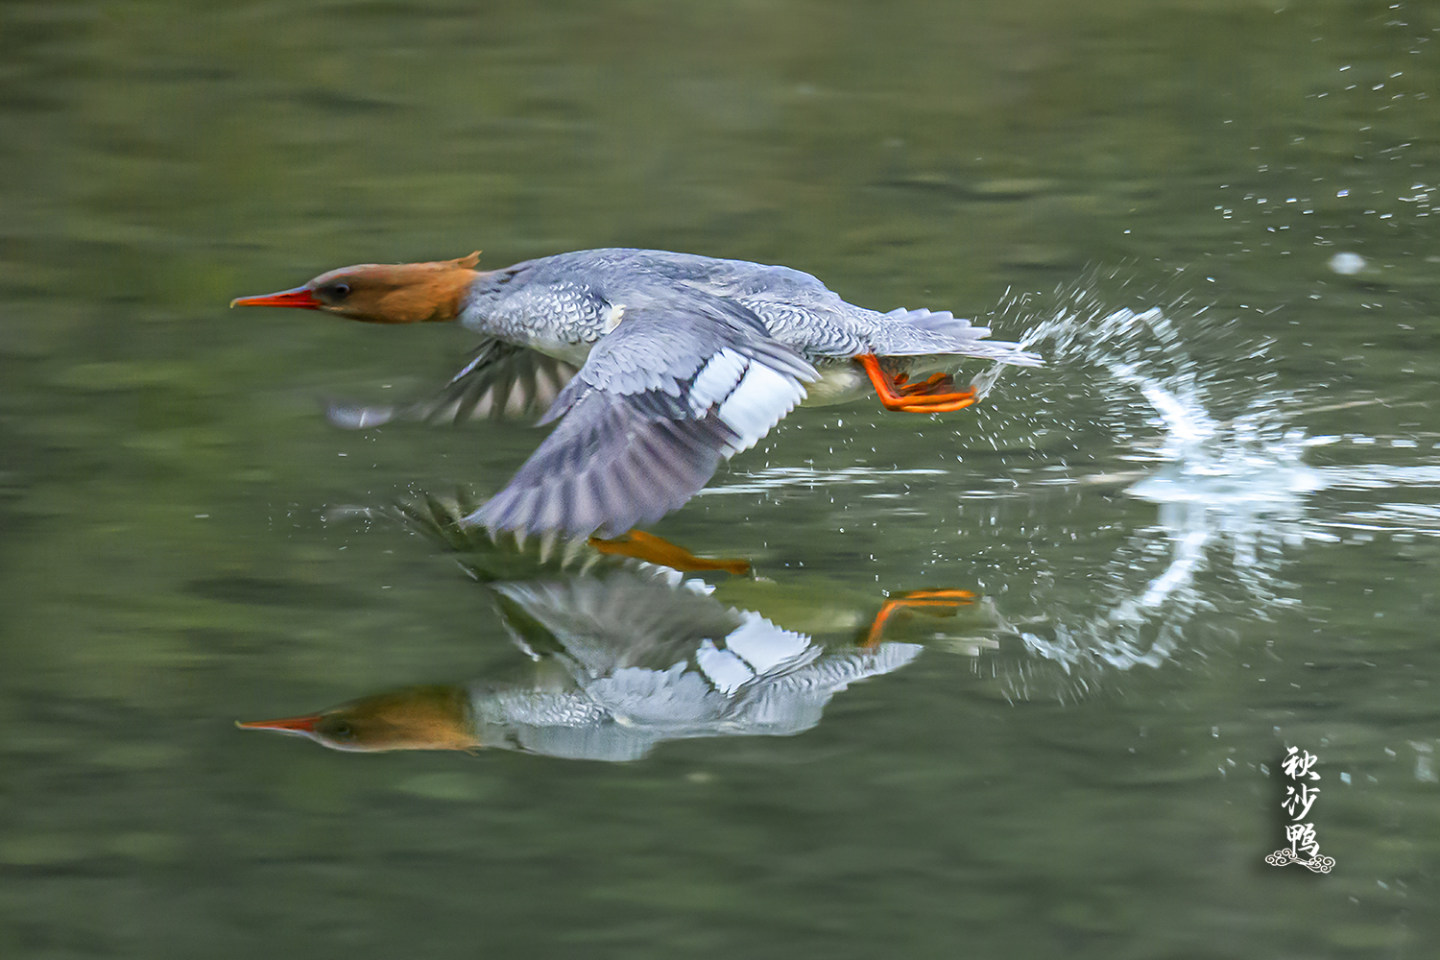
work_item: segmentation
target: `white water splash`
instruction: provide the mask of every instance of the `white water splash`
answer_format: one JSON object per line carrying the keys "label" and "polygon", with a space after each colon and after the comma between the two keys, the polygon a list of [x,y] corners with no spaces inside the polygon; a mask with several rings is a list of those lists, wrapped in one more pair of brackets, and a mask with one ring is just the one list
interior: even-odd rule
{"label": "white water splash", "polygon": [[[1267,342],[1247,342],[1237,325],[1212,319],[1180,302],[1167,309],[1109,309],[1090,291],[1076,290],[1023,338],[1023,345],[1045,355],[1053,376],[1062,378],[1070,411],[1065,427],[1092,439],[1098,431],[1119,448],[1111,456],[1137,465],[1124,481],[1124,494],[1155,505],[1155,523],[1131,530],[1087,584],[1094,585],[1084,604],[1059,599],[1034,621],[1016,629],[1026,651],[1062,667],[1071,693],[1090,687],[1082,675],[1087,666],[1126,670],[1141,665],[1156,667],[1197,646],[1209,615],[1224,606],[1261,621],[1294,602],[1296,590],[1282,575],[1287,562],[1312,542],[1339,543],[1347,532],[1383,529],[1406,535],[1440,535],[1440,506],[1432,501],[1440,483],[1440,463],[1315,466],[1305,461],[1315,449],[1343,443],[1425,458],[1415,438],[1309,437],[1297,423],[1306,413],[1304,400],[1276,386]],[[1329,515],[1318,497],[1344,491],[1393,490],[1426,488],[1416,502],[1378,504]],[[1034,659],[1012,675],[1011,693],[1026,697],[1041,688]],[[1092,477],[1073,474],[1063,481],[1082,488]],[[988,371],[983,387],[992,388],[1002,372]],[[1121,478],[1110,470],[1097,479],[1111,485]],[[1084,463],[1086,451],[1077,446],[1075,460]]]}
{"label": "white water splash", "polygon": [[[1096,587],[1085,609],[1051,609],[1046,623],[1019,630],[1027,651],[1062,665],[1068,676],[1088,664],[1123,670],[1166,663],[1188,642],[1187,627],[1217,600],[1204,594],[1200,578],[1223,558],[1231,582],[1241,585],[1247,606],[1261,609],[1281,596],[1280,563],[1286,544],[1298,537],[1294,520],[1304,513],[1304,498],[1322,485],[1315,471],[1301,461],[1307,443],[1302,431],[1286,427],[1283,414],[1294,398],[1263,389],[1237,389],[1237,383],[1265,383],[1268,344],[1243,342],[1234,327],[1201,319],[1202,311],[1186,310],[1188,333],[1162,309],[1106,309],[1090,292],[1078,291],[1023,338],[1024,346],[1038,350],[1083,396],[1072,403],[1076,419],[1090,417],[1089,428],[1099,423],[1121,449],[1115,455],[1139,468],[1123,492],[1156,505],[1156,521],[1127,535],[1094,580]],[[1214,360],[1208,366],[1191,355],[1195,340],[1209,341]]]}

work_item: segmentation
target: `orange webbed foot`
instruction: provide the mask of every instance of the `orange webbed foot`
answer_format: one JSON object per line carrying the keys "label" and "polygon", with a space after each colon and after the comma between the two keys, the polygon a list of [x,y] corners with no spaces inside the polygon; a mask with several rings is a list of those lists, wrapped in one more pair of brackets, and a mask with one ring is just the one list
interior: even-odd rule
{"label": "orange webbed foot", "polygon": [[942,616],[953,615],[962,606],[973,604],[976,596],[973,592],[962,589],[933,589],[908,592],[900,596],[887,599],[881,609],[876,615],[861,647],[868,649],[878,646],[886,626],[895,613],[903,609],[918,610]]}
{"label": "orange webbed foot", "polygon": [[889,375],[882,369],[876,356],[867,354],[855,358],[864,368],[882,403],[887,409],[908,412],[931,413],[948,412],[965,408],[975,403],[978,397],[974,386],[961,390],[949,390],[955,385],[952,377],[943,373],[937,373],[918,383],[910,383],[907,374]]}
{"label": "orange webbed foot", "polygon": [[589,545],[602,554],[625,556],[660,565],[684,572],[699,572],[722,571],[737,575],[748,574],[751,569],[750,562],[741,558],[713,558],[701,557],[678,545],[655,535],[638,530],[632,530],[620,537],[611,539],[596,537],[589,538]]}

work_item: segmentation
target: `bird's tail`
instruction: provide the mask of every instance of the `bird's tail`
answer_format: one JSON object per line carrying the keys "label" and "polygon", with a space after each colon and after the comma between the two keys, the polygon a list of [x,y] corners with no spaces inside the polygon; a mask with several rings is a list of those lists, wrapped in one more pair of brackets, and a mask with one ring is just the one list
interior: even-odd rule
{"label": "bird's tail", "polygon": [[988,340],[990,328],[972,325],[969,320],[955,317],[950,311],[909,310],[900,308],[883,315],[879,326],[872,336],[874,352],[882,356],[953,355],[981,358],[1022,366],[1038,366],[1044,362],[1039,355],[1026,351],[1017,343]]}

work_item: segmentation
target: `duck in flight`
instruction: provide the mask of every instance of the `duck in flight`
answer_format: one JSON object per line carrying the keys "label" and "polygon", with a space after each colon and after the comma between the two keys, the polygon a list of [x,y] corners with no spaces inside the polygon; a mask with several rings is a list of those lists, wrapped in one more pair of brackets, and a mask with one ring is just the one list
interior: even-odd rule
{"label": "duck in flight", "polygon": [[[451,261],[356,265],[327,272],[294,289],[233,300],[231,305],[304,308],[375,324],[458,321],[484,338],[472,359],[433,402],[399,412],[428,418],[543,414],[538,422],[556,426],[501,492],[465,519],[497,533],[617,536],[679,508],[707,483],[721,461],[754,445],[795,406],[851,400],[873,389],[886,409],[932,414],[963,409],[977,400],[975,388],[960,389],[947,372],[918,375],[959,356],[1023,366],[1040,365],[1041,359],[1015,343],[987,340],[990,331],[944,311],[898,309],[885,313],[848,304],[813,276],[791,268],[654,250],[601,249],[558,254],[491,271],[477,270],[479,253]],[[337,410],[332,415],[366,427],[397,415],[395,410]]]}

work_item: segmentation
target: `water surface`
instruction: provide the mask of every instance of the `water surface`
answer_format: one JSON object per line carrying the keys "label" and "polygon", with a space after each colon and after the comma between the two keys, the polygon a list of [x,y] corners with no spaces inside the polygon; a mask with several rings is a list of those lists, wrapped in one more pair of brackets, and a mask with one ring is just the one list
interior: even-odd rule
{"label": "water surface", "polygon": [[[0,714],[6,775],[0,831],[0,951],[6,956],[504,955],[553,956],[1423,956],[1434,939],[1439,806],[1433,629],[1440,558],[1440,362],[1432,198],[1440,179],[1438,18],[1420,3],[1026,2],[1001,4],[748,2],[710,5],[361,3],[233,4],[8,3],[0,12],[0,445]],[[583,762],[505,752],[350,755],[234,729],[233,720],[298,713],[391,688],[483,678],[518,655],[493,602],[444,548],[381,515],[398,497],[497,490],[537,442],[517,423],[337,432],[321,416],[322,400],[413,398],[454,372],[471,343],[460,329],[374,329],[286,311],[226,312],[231,296],[287,286],[345,262],[456,257],[482,247],[486,265],[605,244],[652,246],[793,265],[862,305],[955,308],[1051,356],[1047,369],[1004,373],[978,409],[931,418],[884,413],[876,404],[798,411],[657,530],[699,551],[750,557],[763,581],[712,578],[719,599],[838,650],[854,645],[891,594],[966,589],[978,601],[949,618],[896,615],[886,638],[924,647],[910,662],[834,695],[816,724],[794,735],[676,738],[627,763]],[[1264,865],[1283,840],[1278,761],[1290,744],[1319,755],[1322,793],[1311,813],[1332,875]]]}

